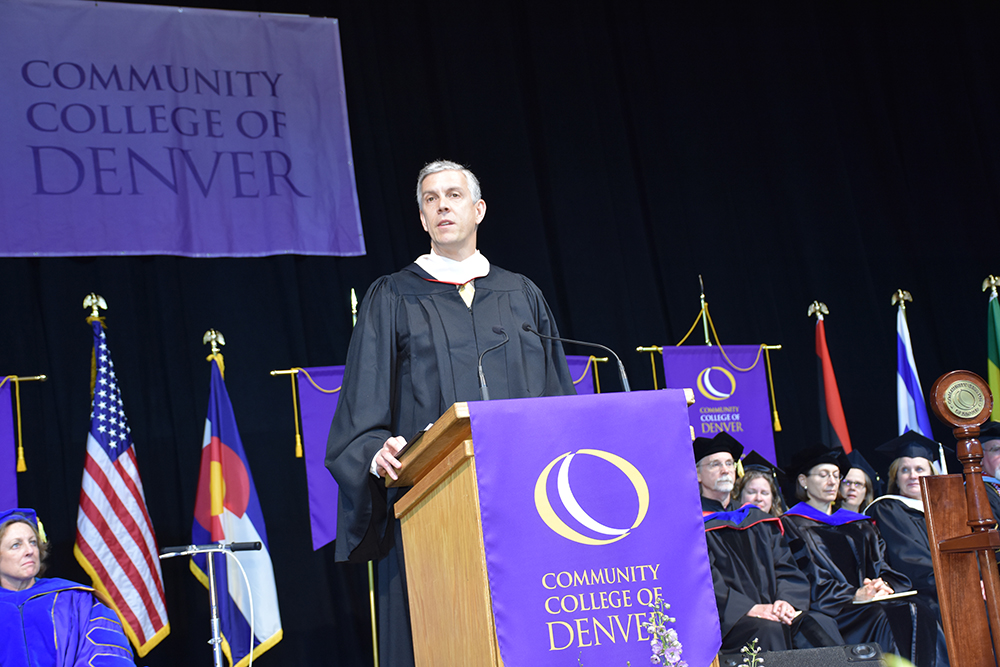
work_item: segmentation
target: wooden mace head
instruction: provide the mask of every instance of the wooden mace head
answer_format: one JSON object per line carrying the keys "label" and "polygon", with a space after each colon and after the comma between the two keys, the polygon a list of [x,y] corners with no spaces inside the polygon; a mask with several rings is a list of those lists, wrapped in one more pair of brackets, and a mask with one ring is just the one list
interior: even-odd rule
{"label": "wooden mace head", "polygon": [[960,370],[947,373],[938,378],[933,385],[930,392],[931,406],[934,413],[942,422],[954,428],[975,428],[978,432],[978,427],[988,420],[993,408],[993,400],[988,384],[980,377],[973,372]]}

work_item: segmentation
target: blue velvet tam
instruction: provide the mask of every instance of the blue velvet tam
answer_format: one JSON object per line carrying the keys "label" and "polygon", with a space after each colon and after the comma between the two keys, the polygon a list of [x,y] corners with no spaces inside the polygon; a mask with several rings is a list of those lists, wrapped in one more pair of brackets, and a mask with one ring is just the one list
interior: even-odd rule
{"label": "blue velvet tam", "polygon": [[38,525],[37,515],[33,509],[21,508],[13,508],[0,511],[0,525],[10,520],[24,521],[31,524],[37,531]]}

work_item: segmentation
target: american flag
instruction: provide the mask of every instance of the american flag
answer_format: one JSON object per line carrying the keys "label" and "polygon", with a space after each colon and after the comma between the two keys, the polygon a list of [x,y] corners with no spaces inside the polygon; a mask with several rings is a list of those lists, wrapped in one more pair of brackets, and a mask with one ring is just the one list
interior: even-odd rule
{"label": "american flag", "polygon": [[73,553],[92,579],[94,587],[108,596],[122,621],[124,630],[142,657],[170,632],[156,540],[145,502],[143,488],[137,467],[135,451],[102,324],[96,318],[93,322],[96,370],[91,419],[77,521],[77,536]]}

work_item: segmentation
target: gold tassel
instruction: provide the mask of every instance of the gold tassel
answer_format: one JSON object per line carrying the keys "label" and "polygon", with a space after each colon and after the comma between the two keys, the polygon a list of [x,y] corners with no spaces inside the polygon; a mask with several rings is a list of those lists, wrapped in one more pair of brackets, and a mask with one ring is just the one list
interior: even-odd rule
{"label": "gold tassel", "polygon": [[782,429],[776,405],[776,401],[774,393],[774,385],[771,370],[769,355],[769,349],[764,345],[765,360],[768,377],[768,382],[770,393],[771,402],[773,407],[773,431],[781,433]]}
{"label": "gold tassel", "polygon": [[18,472],[26,472],[26,465],[23,448],[21,411],[19,385],[19,381],[16,376],[12,376],[11,379],[13,383],[15,391],[15,399],[17,426],[18,445],[17,450],[18,452],[16,470]]}
{"label": "gold tassel", "polygon": [[297,391],[297,374],[293,373],[290,376],[292,385],[293,411],[295,426],[296,445],[295,450],[295,454],[296,458],[303,458],[303,448],[299,422],[299,409]]}
{"label": "gold tassel", "polygon": [[224,364],[224,360],[223,356],[221,352],[217,352],[209,355],[206,358],[207,361],[216,361],[219,367],[220,373],[223,379],[225,379],[224,376],[225,369]]}

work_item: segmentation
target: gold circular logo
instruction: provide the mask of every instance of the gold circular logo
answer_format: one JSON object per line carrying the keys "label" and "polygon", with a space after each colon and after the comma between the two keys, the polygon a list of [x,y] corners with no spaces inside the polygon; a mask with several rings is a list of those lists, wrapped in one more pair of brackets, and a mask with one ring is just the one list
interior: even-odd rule
{"label": "gold circular logo", "polygon": [[[735,391],[736,387],[735,379],[733,375],[728,369],[718,366],[712,366],[704,369],[697,375],[697,386],[701,394],[707,398],[714,401],[720,401],[725,400],[731,397]],[[713,384],[711,377],[712,371],[717,371],[722,373],[728,381],[728,392],[721,390]]]}
{"label": "gold circular logo", "polygon": [[[606,451],[591,449],[582,449],[575,452],[567,452],[557,457],[548,464],[538,477],[534,491],[534,500],[539,516],[547,526],[562,537],[581,544],[592,545],[607,545],[621,540],[642,523],[649,507],[649,490],[646,482],[636,467],[628,461],[621,457]],[[569,469],[573,458],[580,455],[594,456],[610,463],[623,473],[631,483],[635,490],[638,498],[638,510],[632,525],[627,528],[616,528],[603,525],[590,516],[579,504],[573,494],[569,482]],[[551,470],[561,462],[557,476],[557,490],[559,499],[569,514],[577,523],[595,533],[608,536],[607,539],[592,538],[567,525],[554,511],[548,495],[547,483]]]}
{"label": "gold circular logo", "polygon": [[959,380],[950,385],[944,392],[945,403],[949,410],[957,417],[965,419],[975,417],[982,411],[985,405],[985,398],[980,388],[972,382],[964,380]]}

